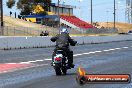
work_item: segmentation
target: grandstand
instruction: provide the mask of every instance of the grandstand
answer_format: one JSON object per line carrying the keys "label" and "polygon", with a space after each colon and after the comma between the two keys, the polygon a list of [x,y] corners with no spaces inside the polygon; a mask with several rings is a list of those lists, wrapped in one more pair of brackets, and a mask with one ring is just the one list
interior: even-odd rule
{"label": "grandstand", "polygon": [[[81,20],[75,16],[68,16],[62,15],[61,18],[62,19],[68,22],[69,22],[69,24],[73,24],[76,28],[88,29],[89,28],[93,28],[95,27],[90,24],[82,20]],[[60,21],[65,24],[67,22]],[[68,24],[66,25],[70,26]]]}
{"label": "grandstand", "polygon": [[[59,5],[59,11],[60,15],[58,18],[58,5],[54,3],[52,3],[50,7],[50,12],[46,12],[49,14],[47,15],[34,15],[36,14],[32,15],[24,16],[23,17],[24,20],[36,23],[45,25],[49,26],[53,26],[52,27],[57,25],[59,21],[58,19],[60,16],[60,23],[63,24],[64,24],[68,27],[76,29],[83,29],[81,30],[85,29],[85,30],[90,28],[94,28],[94,26],[86,22],[75,16],[74,17],[73,10],[75,8],[74,6],[66,5]],[[34,11],[37,13],[39,13],[39,11],[44,11],[40,5],[37,5]]]}

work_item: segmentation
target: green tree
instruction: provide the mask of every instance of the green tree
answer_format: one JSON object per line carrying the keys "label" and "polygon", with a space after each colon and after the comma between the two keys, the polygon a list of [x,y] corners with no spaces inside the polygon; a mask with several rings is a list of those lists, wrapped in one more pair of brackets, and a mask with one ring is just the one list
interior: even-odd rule
{"label": "green tree", "polygon": [[50,11],[51,0],[43,0],[44,4],[44,9],[46,9],[46,11]]}
{"label": "green tree", "polygon": [[8,8],[12,8],[15,4],[15,0],[8,0],[6,3],[6,4]]}
{"label": "green tree", "polygon": [[[17,7],[20,11],[21,9],[21,14],[23,15],[25,15],[23,14],[28,15],[33,12],[34,8],[37,4],[40,4],[45,10],[46,11],[50,11],[50,8],[51,0],[18,0],[17,5]],[[14,4],[9,5],[11,4],[6,5],[9,7],[7,8],[12,7],[13,7],[15,3],[15,1],[16,0],[8,0],[7,4],[8,3],[9,3],[13,2]],[[41,12],[41,14],[46,14],[46,12]]]}
{"label": "green tree", "polygon": [[32,13],[33,8],[31,6],[31,0],[18,0],[17,4],[17,8],[21,10],[21,13],[19,14],[24,15],[30,15],[28,14]]}
{"label": "green tree", "polygon": [[28,15],[33,12],[32,11],[32,10],[28,5],[24,5],[23,9],[21,11],[20,15]]}
{"label": "green tree", "polygon": [[50,11],[51,0],[30,0],[35,4],[41,4],[46,11]]}

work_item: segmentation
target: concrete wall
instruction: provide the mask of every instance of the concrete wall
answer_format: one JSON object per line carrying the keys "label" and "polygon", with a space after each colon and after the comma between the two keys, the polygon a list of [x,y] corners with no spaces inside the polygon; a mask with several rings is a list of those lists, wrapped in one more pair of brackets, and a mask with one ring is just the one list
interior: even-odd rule
{"label": "concrete wall", "polygon": [[[45,47],[53,46],[56,44],[50,41],[50,39],[52,37],[28,37],[24,36],[26,37],[0,37],[0,49],[11,49],[26,48],[30,48]],[[74,38],[79,44],[83,44],[86,43],[84,44],[90,43],[88,44],[92,43],[90,44],[95,43],[101,43],[108,42],[121,41],[132,40],[132,35],[118,35],[116,36],[87,36],[81,37],[83,36],[75,37],[71,37]]]}

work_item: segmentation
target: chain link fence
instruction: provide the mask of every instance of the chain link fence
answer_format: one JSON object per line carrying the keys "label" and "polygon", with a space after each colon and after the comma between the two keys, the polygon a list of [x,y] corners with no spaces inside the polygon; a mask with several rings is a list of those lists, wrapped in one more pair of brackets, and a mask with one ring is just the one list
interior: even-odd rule
{"label": "chain link fence", "polygon": [[118,33],[118,29],[110,28],[99,28],[101,29],[95,28],[90,29],[86,30],[86,34],[111,34]]}
{"label": "chain link fence", "polygon": [[41,28],[37,27],[39,28],[35,27],[37,28],[29,27],[15,27],[7,26],[3,26],[5,27],[1,28],[1,31],[3,28],[3,35],[6,36],[39,36],[41,34],[42,30],[43,32],[48,31],[50,35],[54,35],[58,33],[58,30],[55,28],[48,28],[50,27],[45,28]]}
{"label": "chain link fence", "polygon": [[[59,33],[59,28],[51,27],[44,27],[46,28],[38,27],[39,28],[35,27],[37,28],[31,27],[18,27],[4,26],[5,27],[1,28],[1,32],[0,30],[1,35],[8,36],[40,36],[41,32],[43,31],[43,32],[47,31],[49,34],[49,36],[53,36]],[[97,29],[99,28],[85,29],[76,29],[68,28],[69,30],[69,34],[72,35],[78,35],[82,36],[83,35],[98,34],[114,34],[118,33],[118,30],[113,28],[109,29],[111,28],[108,29],[104,28]]]}

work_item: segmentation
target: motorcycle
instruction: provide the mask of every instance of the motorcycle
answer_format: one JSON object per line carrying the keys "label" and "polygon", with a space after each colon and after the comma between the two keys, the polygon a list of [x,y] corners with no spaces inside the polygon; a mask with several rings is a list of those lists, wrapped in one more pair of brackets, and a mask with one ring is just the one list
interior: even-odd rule
{"label": "motorcycle", "polygon": [[[67,74],[67,70],[70,69],[71,69],[68,65],[68,61],[66,52],[62,50],[56,50],[58,51],[54,52],[54,56],[52,57],[53,61],[52,66],[54,67],[56,74],[57,75],[61,75],[63,73],[65,76]],[[71,46],[75,46],[77,43],[77,41],[72,41],[74,42],[70,43]],[[52,40],[50,40],[53,42],[56,42]]]}
{"label": "motorcycle", "polygon": [[62,50],[56,50],[58,51],[54,52],[55,54],[53,58],[53,66],[55,70],[56,74],[57,75],[61,75],[63,73],[65,76],[67,74],[67,70],[70,68],[67,68],[68,62],[66,53]]}

